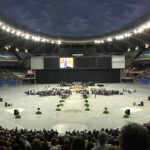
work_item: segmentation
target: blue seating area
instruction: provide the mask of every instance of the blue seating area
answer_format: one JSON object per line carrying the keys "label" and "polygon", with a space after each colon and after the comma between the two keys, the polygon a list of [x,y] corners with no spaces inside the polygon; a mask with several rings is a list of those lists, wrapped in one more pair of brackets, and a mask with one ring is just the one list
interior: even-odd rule
{"label": "blue seating area", "polygon": [[19,79],[15,80],[0,80],[0,88],[6,86],[6,85],[9,86],[15,86],[19,84],[22,84],[22,79]]}
{"label": "blue seating area", "polygon": [[1,51],[0,54],[0,61],[3,62],[15,62],[19,61],[19,57],[16,55],[14,55],[16,54],[10,51]]}
{"label": "blue seating area", "polygon": [[150,78],[135,78],[134,81],[136,82],[140,82],[142,84],[146,85],[150,82]]}

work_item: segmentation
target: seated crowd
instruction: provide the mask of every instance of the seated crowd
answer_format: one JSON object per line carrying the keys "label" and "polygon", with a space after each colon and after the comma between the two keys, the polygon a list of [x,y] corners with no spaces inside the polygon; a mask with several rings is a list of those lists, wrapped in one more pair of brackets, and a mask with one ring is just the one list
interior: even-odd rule
{"label": "seated crowd", "polygon": [[71,90],[67,89],[63,89],[53,88],[52,89],[48,88],[49,89],[43,90],[39,91],[41,90],[36,91],[35,89],[31,90],[25,91],[25,94],[29,95],[33,95],[46,96],[56,96],[56,95],[60,96],[64,95],[68,96],[72,94]]}
{"label": "seated crowd", "polygon": [[14,73],[9,70],[5,69],[0,69],[0,80],[16,80],[19,78],[17,76],[13,74]]}
{"label": "seated crowd", "polygon": [[121,130],[117,129],[116,130],[112,129],[101,129],[100,131],[96,130],[90,131],[84,131],[78,132],[80,131],[67,132],[62,136],[59,135],[57,131],[51,130],[49,131],[45,129],[41,131],[33,130],[20,129],[22,130],[14,129],[10,130],[0,127],[0,150],[149,150],[150,134],[150,123],[142,125],[141,125],[134,123],[130,123],[132,124],[125,125]]}
{"label": "seated crowd", "polygon": [[95,89],[97,88],[92,88],[91,91],[92,94],[101,95],[119,95],[120,94],[119,90],[108,90],[105,88],[101,88]]}

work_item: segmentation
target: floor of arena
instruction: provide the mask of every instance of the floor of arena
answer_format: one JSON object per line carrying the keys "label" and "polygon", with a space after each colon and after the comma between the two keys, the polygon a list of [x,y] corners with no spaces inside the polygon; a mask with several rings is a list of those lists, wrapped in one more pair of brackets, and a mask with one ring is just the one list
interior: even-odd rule
{"label": "floor of arena", "polygon": [[[88,99],[89,101],[91,111],[85,111],[84,101],[81,94],[72,93],[74,94],[68,98],[62,107],[62,111],[59,112],[55,111],[56,107],[60,100],[59,96],[44,96],[46,97],[32,96],[33,95],[27,96],[25,93],[25,91],[30,89],[41,90],[47,85],[43,84],[27,85],[23,85],[12,87],[5,87],[0,89],[0,97],[2,97],[4,101],[0,103],[0,125],[6,128],[12,129],[16,127],[20,128],[35,129],[57,129],[59,133],[63,133],[67,130],[71,131],[75,129],[80,131],[85,129],[89,130],[105,128],[120,128],[125,124],[131,122],[137,122],[142,124],[150,121],[150,102],[147,97],[150,96],[150,85],[144,85],[136,83],[132,84],[133,83],[119,83],[117,84],[104,84],[105,88],[113,90],[113,89],[117,89],[122,92],[124,88],[130,89],[128,88],[136,89],[136,92],[132,94],[125,92],[124,95],[113,95],[109,96],[97,95],[95,99],[95,95],[90,95]],[[13,113],[14,109],[19,109],[22,118],[16,120]],[[128,119],[123,118],[124,112],[128,107],[131,111],[131,117]],[[139,103],[142,101],[144,102],[144,106],[133,106],[133,102]],[[39,106],[42,112],[42,115],[36,115],[35,112]],[[10,107],[4,107],[4,103],[5,102],[14,104]],[[104,108],[107,107],[110,114],[103,114]],[[51,84],[50,87],[58,87],[58,84]]]}

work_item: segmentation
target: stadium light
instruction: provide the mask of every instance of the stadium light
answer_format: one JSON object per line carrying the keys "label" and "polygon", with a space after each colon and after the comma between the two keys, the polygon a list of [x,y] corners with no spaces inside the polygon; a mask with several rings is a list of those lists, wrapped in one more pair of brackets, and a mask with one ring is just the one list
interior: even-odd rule
{"label": "stadium light", "polygon": [[46,42],[46,39],[44,38],[40,41],[45,42]]}
{"label": "stadium light", "polygon": [[131,50],[129,47],[127,51],[130,52]]}
{"label": "stadium light", "polygon": [[29,50],[25,49],[25,52],[28,53],[28,51]]}
{"label": "stadium light", "polygon": [[53,44],[56,42],[53,40],[50,42]]}
{"label": "stadium light", "polygon": [[10,28],[8,26],[6,29],[7,32],[10,32]]}
{"label": "stadium light", "polygon": [[97,44],[98,40],[95,40],[94,43]]}
{"label": "stadium light", "polygon": [[19,52],[19,49],[18,48],[14,49],[17,51],[15,52]]}
{"label": "stadium light", "polygon": [[112,38],[110,37],[106,39],[108,40],[106,41],[111,42],[112,40]]}
{"label": "stadium light", "polygon": [[30,35],[29,34],[25,34],[25,39],[29,39],[30,37]]}
{"label": "stadium light", "polygon": [[12,29],[11,33],[14,34],[16,31],[17,30]]}
{"label": "stadium light", "polygon": [[62,43],[61,40],[58,40],[57,43],[59,45]]}
{"label": "stadium light", "polygon": [[139,50],[139,49],[138,45],[135,49],[136,51]]}
{"label": "stadium light", "polygon": [[4,24],[2,27],[2,30],[5,30],[6,28],[6,26]]}
{"label": "stadium light", "polygon": [[145,48],[149,48],[149,44],[145,44]]}
{"label": "stadium light", "polygon": [[21,31],[18,30],[16,33],[17,36],[20,36],[21,35]]}
{"label": "stadium light", "polygon": [[104,40],[101,40],[100,43],[104,43]]}

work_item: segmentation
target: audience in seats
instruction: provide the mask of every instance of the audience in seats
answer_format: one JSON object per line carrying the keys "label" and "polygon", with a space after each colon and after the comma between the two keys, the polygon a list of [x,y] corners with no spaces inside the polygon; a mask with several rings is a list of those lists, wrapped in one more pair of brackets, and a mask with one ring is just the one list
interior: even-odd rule
{"label": "audience in seats", "polygon": [[58,135],[58,132],[53,130],[47,131],[49,130],[39,130],[41,131],[34,130],[20,129],[22,130],[14,129],[10,130],[0,127],[0,150],[121,150],[149,150],[149,144],[150,123],[144,124],[143,126],[135,123],[130,123],[132,124],[126,125],[121,129],[121,131],[118,129],[101,129],[99,132],[98,130],[88,131],[87,130],[79,132],[80,131],[67,132],[62,136]]}
{"label": "audience in seats", "polygon": [[11,72],[11,71],[6,69],[4,70],[5,69],[0,69],[0,80],[15,80],[19,79],[15,74],[14,76],[13,72]]}

